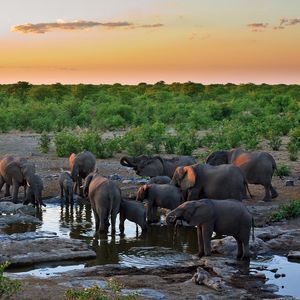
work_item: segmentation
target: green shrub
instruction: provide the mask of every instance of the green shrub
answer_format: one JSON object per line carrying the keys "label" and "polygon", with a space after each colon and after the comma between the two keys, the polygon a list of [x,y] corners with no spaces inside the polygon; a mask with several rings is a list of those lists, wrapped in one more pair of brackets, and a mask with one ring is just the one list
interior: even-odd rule
{"label": "green shrub", "polygon": [[288,143],[287,147],[289,155],[289,159],[292,161],[296,161],[298,158],[298,147],[296,143],[291,140]]}
{"label": "green shrub", "polygon": [[291,174],[291,172],[290,167],[284,164],[280,164],[278,165],[277,166],[277,170],[276,168],[275,174],[278,176],[290,176]]}
{"label": "green shrub", "polygon": [[75,132],[63,131],[56,133],[54,140],[57,155],[60,157],[67,157],[72,153],[77,153],[81,150],[79,141],[78,136]]}
{"label": "green shrub", "polygon": [[165,137],[164,145],[166,153],[169,154],[174,154],[175,152],[176,147],[178,143],[178,137],[176,136],[167,136],[169,137]]}
{"label": "green shrub", "polygon": [[108,300],[112,299],[117,300],[133,300],[137,299],[136,295],[132,293],[127,295],[123,295],[121,294],[121,290],[124,286],[112,278],[111,280],[109,280],[105,289],[101,288],[96,285],[95,285],[90,288],[80,289],[70,289],[65,292],[64,299],[69,300]]}
{"label": "green shrub", "polygon": [[39,150],[43,153],[47,153],[49,152],[49,148],[50,142],[51,140],[49,135],[45,132],[43,132],[40,136],[38,144],[39,146]]}
{"label": "green shrub", "polygon": [[17,280],[12,280],[8,278],[3,275],[5,268],[6,268],[10,265],[8,264],[10,263],[6,262],[2,264],[0,264],[0,298],[3,299],[8,298],[21,290],[21,282]]}
{"label": "green shrub", "polygon": [[280,205],[279,209],[271,214],[270,217],[270,221],[275,222],[280,221],[284,219],[289,219],[298,217],[300,214],[300,202],[295,200],[290,200],[288,203]]}
{"label": "green shrub", "polygon": [[277,151],[279,150],[282,144],[282,140],[281,138],[276,131],[272,130],[271,130],[267,133],[266,137],[268,140],[268,145],[270,146],[272,150]]}

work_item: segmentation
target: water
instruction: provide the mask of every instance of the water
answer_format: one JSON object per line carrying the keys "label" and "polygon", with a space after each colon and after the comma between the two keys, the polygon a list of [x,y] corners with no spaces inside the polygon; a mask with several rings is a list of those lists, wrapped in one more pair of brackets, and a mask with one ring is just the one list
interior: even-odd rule
{"label": "water", "polygon": [[[300,293],[299,276],[300,264],[295,262],[291,262],[287,260],[287,258],[282,256],[274,255],[275,256],[263,257],[258,257],[255,261],[251,261],[250,268],[262,267],[264,269],[259,272],[263,272],[266,276],[267,280],[266,284],[273,284],[277,285],[279,289],[275,293],[279,295],[287,295],[295,297],[299,300]],[[282,275],[276,279],[275,274]],[[274,269],[278,269],[276,273],[274,273]],[[264,268],[268,268],[265,271]]]}

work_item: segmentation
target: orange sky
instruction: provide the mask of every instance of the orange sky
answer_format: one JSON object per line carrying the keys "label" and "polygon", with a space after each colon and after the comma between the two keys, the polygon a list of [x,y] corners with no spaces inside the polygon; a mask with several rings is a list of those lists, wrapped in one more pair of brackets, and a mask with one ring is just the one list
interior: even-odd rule
{"label": "orange sky", "polygon": [[0,13],[0,83],[8,83],[23,80],[33,83],[113,83],[118,82],[122,83],[155,82],[162,80],[169,82],[177,81],[181,82],[190,81],[206,83],[247,82],[264,83],[300,83],[300,1],[264,0],[264,5],[260,1],[228,0],[225,5],[224,0],[206,1],[180,1],[114,0],[110,1],[90,0],[88,5],[82,0],[47,1],[43,5],[36,0],[9,0]]}

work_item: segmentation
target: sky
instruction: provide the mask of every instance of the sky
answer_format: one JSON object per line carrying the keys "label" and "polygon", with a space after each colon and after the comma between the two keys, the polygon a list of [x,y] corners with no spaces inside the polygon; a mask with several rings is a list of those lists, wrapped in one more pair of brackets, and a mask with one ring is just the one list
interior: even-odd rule
{"label": "sky", "polygon": [[134,84],[141,82],[154,83],[162,80],[167,83],[192,81],[206,84],[215,83],[239,83],[300,84],[300,0],[119,0],[2,0],[0,12],[0,83],[14,83],[20,81],[27,81],[34,84],[63,83],[111,83]]}

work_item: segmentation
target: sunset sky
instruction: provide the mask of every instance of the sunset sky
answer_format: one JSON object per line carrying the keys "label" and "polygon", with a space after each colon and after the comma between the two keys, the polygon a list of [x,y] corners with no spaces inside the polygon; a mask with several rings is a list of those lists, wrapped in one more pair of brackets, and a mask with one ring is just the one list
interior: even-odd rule
{"label": "sunset sky", "polygon": [[133,84],[141,82],[154,83],[163,79],[166,83],[190,81],[206,83],[248,83],[300,83],[300,0],[172,0],[35,0],[9,0],[1,2],[0,17],[0,83],[13,83],[19,81],[28,81],[32,83],[126,83]]}

